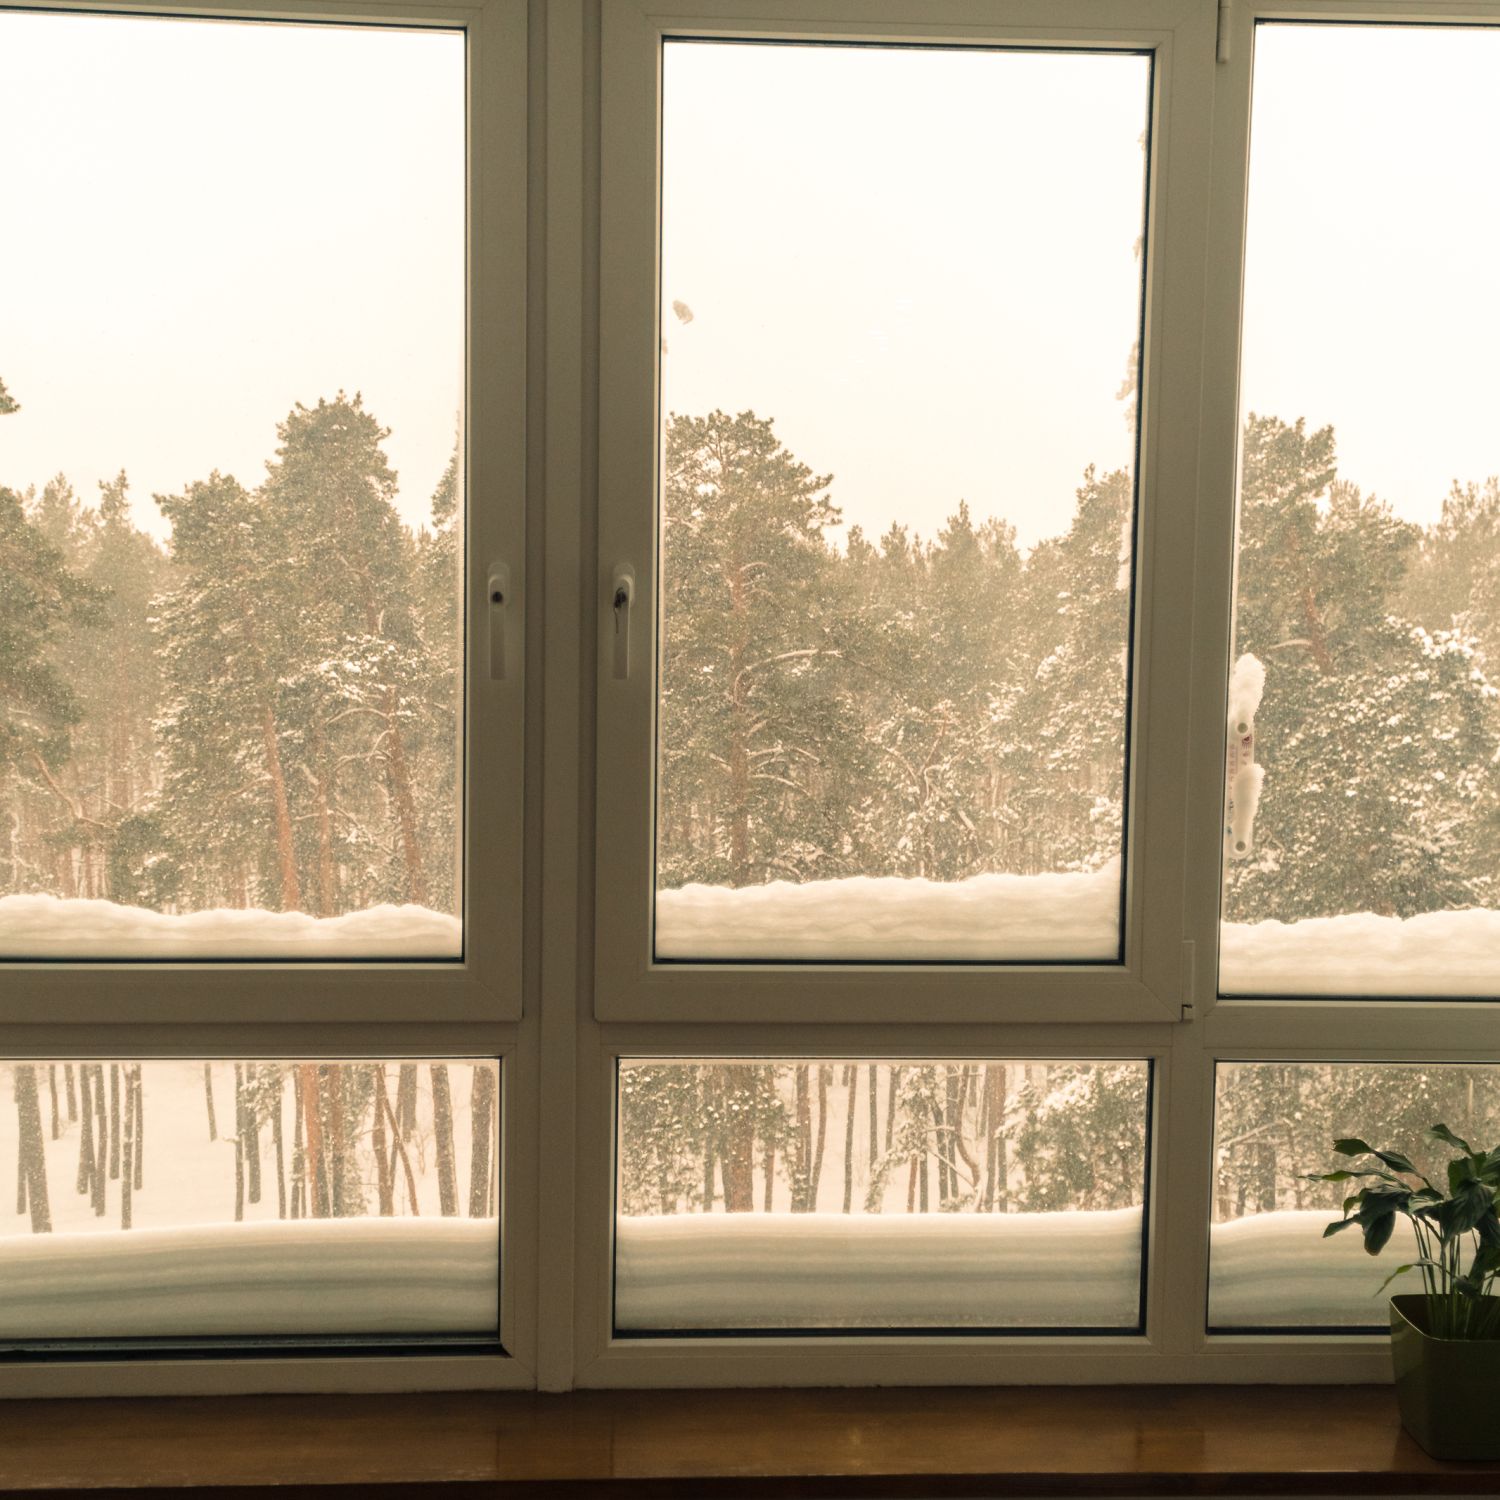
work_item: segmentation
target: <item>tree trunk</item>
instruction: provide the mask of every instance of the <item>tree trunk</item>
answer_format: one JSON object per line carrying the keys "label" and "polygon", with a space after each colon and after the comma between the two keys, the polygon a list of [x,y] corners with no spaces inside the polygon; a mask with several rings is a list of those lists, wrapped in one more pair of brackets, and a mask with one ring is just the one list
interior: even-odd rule
{"label": "tree trunk", "polygon": [[815,1150],[810,1175],[810,1189],[808,1211],[815,1212],[817,1207],[822,1166],[824,1158],[828,1118],[828,1094],[832,1070],[829,1066],[819,1064],[817,1069],[818,1091],[818,1125]]}
{"label": "tree trunk", "polygon": [[204,1088],[207,1111],[209,1138],[210,1142],[217,1141],[218,1135],[212,1081],[212,1063],[206,1061],[203,1065]]}
{"label": "tree trunk", "polygon": [[78,1104],[76,1088],[75,1069],[73,1063],[66,1063],[64,1067],[64,1074],[67,1109],[67,1117],[70,1124],[78,1120]]}
{"label": "tree trunk", "polygon": [[[42,1126],[35,1063],[16,1063],[14,1071],[14,1090],[17,1107],[19,1132],[18,1171],[18,1212],[29,1206],[32,1233],[47,1233],[52,1229]],[[20,1203],[20,1195],[24,1190],[25,1204]]]}
{"label": "tree trunk", "polygon": [[280,755],[276,722],[269,700],[262,704],[262,736],[272,803],[281,890],[281,910],[286,911],[301,911],[302,902],[288,800]]}
{"label": "tree trunk", "polygon": [[121,1167],[121,1122],[120,1065],[112,1061],[110,1065],[109,1083],[110,1135],[109,1158],[109,1180],[114,1181],[119,1179]]}
{"label": "tree trunk", "polygon": [[261,1168],[257,1090],[258,1066],[249,1062],[245,1066],[243,1118],[241,1133],[245,1148],[249,1203],[253,1205],[261,1202]]}
{"label": "tree trunk", "polygon": [[435,1064],[430,1068],[433,1093],[434,1123],[439,1184],[440,1213],[445,1217],[455,1216],[457,1211],[456,1175],[451,1090],[446,1064]]}
{"label": "tree trunk", "polygon": [[61,1129],[59,1097],[56,1064],[48,1063],[48,1084],[50,1107],[50,1138],[55,1141],[60,1138]]}
{"label": "tree trunk", "polygon": [[395,1110],[400,1137],[404,1140],[409,1139],[416,1128],[417,1120],[417,1109],[418,1069],[415,1063],[403,1063],[399,1066]]}
{"label": "tree trunk", "polygon": [[756,1093],[755,1070],[746,1065],[735,1065],[725,1070],[729,1074],[721,1091],[721,1099],[726,1120],[724,1149],[721,1159],[725,1212],[752,1212],[754,1207],[753,1160],[755,1136],[755,1115]]}
{"label": "tree trunk", "polygon": [[314,723],[313,757],[316,768],[315,781],[318,852],[319,914],[324,917],[335,916],[337,907],[333,850],[332,812],[331,807],[334,795],[333,773],[330,767],[325,725],[320,714]]}
{"label": "tree trunk", "polygon": [[324,1158],[324,1145],[321,1115],[321,1094],[319,1068],[316,1064],[302,1064],[299,1068],[305,1125],[304,1169],[305,1191],[305,1212],[308,1217],[327,1218],[330,1211],[328,1184]]}
{"label": "tree trunk", "polygon": [[93,1068],[95,1115],[95,1164],[92,1182],[93,1191],[92,1204],[96,1216],[101,1217],[106,1213],[108,1123],[106,1112],[103,1064],[95,1064]]}
{"label": "tree trunk", "polygon": [[275,1093],[271,1115],[272,1138],[274,1153],[278,1208],[278,1220],[286,1220],[288,1212],[285,1172],[284,1127],[282,1116],[282,1104],[284,1085],[282,1070],[278,1064],[275,1073]]}
{"label": "tree trunk", "polygon": [[810,1074],[811,1065],[803,1064],[795,1069],[794,1125],[792,1167],[792,1212],[808,1212],[810,1207],[812,1135]]}
{"label": "tree trunk", "polygon": [[121,1175],[121,1230],[132,1229],[135,1137],[136,1099],[131,1070],[127,1070],[125,1081],[125,1095],[123,1103],[123,1157]]}
{"label": "tree trunk", "polygon": [[848,1214],[852,1212],[854,1173],[854,1151],[858,1070],[857,1065],[849,1064],[844,1072],[848,1089],[845,1132],[843,1213]]}
{"label": "tree trunk", "polygon": [[471,1165],[469,1199],[469,1217],[474,1218],[489,1217],[492,1193],[491,1151],[494,1131],[495,1075],[488,1066],[475,1065],[471,1092]]}
{"label": "tree trunk", "polygon": [[[394,1214],[394,1202],[392,1174],[395,1159],[387,1153],[386,1130],[386,1116],[389,1111],[385,1082],[385,1064],[373,1064],[370,1071],[373,1106],[372,1141],[377,1175],[378,1210],[380,1216],[389,1217]],[[399,1140],[399,1130],[394,1132]]]}
{"label": "tree trunk", "polygon": [[91,1071],[88,1064],[80,1064],[78,1072],[79,1089],[81,1097],[79,1159],[76,1181],[76,1190],[79,1195],[91,1194],[94,1160],[93,1133],[93,1113],[91,1095]]}
{"label": "tree trunk", "polygon": [[135,1137],[133,1171],[133,1189],[139,1192],[143,1187],[143,1163],[145,1128],[144,1121],[144,1100],[142,1066],[139,1062],[133,1067],[133,1084]]}

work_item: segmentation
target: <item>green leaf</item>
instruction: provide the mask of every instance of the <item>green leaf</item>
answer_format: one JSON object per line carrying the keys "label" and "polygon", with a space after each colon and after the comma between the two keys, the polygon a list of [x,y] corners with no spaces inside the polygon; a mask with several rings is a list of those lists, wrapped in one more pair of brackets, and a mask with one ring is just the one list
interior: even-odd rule
{"label": "green leaf", "polygon": [[1395,1224],[1395,1215],[1393,1211],[1389,1211],[1379,1217],[1373,1218],[1364,1224],[1364,1248],[1369,1255],[1378,1255],[1392,1237]]}
{"label": "green leaf", "polygon": [[1323,1238],[1328,1238],[1341,1231],[1356,1225],[1359,1221],[1353,1218],[1347,1218],[1327,1224],[1323,1232]]}
{"label": "green leaf", "polygon": [[1372,1154],[1388,1166],[1399,1172],[1417,1176],[1421,1176],[1417,1169],[1407,1156],[1401,1153],[1376,1150]]}
{"label": "green leaf", "polygon": [[1439,1123],[1433,1125],[1427,1133],[1429,1139],[1454,1147],[1461,1150],[1471,1157],[1476,1155],[1472,1147],[1467,1141],[1453,1133],[1445,1124]]}
{"label": "green leaf", "polygon": [[1348,1156],[1355,1156],[1365,1154],[1375,1154],[1374,1149],[1366,1142],[1358,1138],[1339,1138],[1333,1144],[1333,1151],[1337,1154]]}

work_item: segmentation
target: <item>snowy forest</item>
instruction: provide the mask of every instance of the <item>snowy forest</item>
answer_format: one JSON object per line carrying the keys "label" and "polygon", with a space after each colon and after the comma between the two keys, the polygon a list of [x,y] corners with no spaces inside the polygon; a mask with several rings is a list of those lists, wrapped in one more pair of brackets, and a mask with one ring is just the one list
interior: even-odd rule
{"label": "snowy forest", "polygon": [[[262,483],[252,490],[218,471],[154,501],[171,530],[163,543],[138,524],[124,471],[89,498],[78,495],[63,473],[24,495],[0,487],[0,558],[7,584],[0,605],[0,894],[37,894],[171,914],[227,909],[301,913],[324,919],[391,903],[458,914],[461,525],[457,452],[431,501],[430,524],[412,532],[394,508],[396,478],[381,447],[386,431],[358,396],[338,395],[288,413]],[[68,928],[76,941],[104,915],[91,908]],[[0,939],[21,916],[0,905]]]}
{"label": "snowy forest", "polygon": [[151,1229],[203,1224],[394,1217],[493,1218],[497,1212],[498,1071],[494,1063],[395,1063],[284,1061],[111,1061],[7,1063],[15,1129],[0,1128],[0,1185],[14,1168],[14,1210],[24,1232]]}
{"label": "snowy forest", "polygon": [[[399,519],[381,425],[356,394],[290,411],[258,487],[216,473],[156,501],[171,531],[163,543],[137,525],[123,473],[88,503],[60,475],[39,490],[0,493],[0,938],[15,899],[98,900],[169,917],[219,908],[335,917],[392,904],[457,917],[460,481],[455,459],[416,532]],[[659,828],[660,885],[738,889],[876,875],[955,883],[975,877],[1107,873],[1121,846],[1132,480],[1125,472],[1083,474],[1065,530],[1024,553],[1004,520],[975,517],[961,501],[937,536],[840,534],[832,481],[784,449],[766,418],[674,416],[667,425]],[[1236,926],[1363,914],[1402,920],[1500,905],[1500,695],[1500,481],[1455,484],[1432,526],[1418,527],[1338,475],[1333,430],[1251,415],[1244,436],[1235,650],[1265,667],[1255,753],[1265,772],[1250,857],[1229,863],[1225,917]],[[622,1096],[621,1206],[629,1215],[703,1208],[876,1211],[1104,1209],[1141,1201],[1145,1075],[1138,1065],[922,1064],[822,1063],[643,1069]],[[1220,1212],[1303,1204],[1295,1172],[1319,1164],[1331,1133],[1377,1132],[1424,1098],[1395,1073],[1389,1097],[1362,1083],[1346,1096],[1303,1069],[1250,1071],[1221,1101]],[[15,1073],[23,1136],[34,1135],[52,1079]],[[1489,1073],[1477,1069],[1472,1114],[1492,1118]]]}

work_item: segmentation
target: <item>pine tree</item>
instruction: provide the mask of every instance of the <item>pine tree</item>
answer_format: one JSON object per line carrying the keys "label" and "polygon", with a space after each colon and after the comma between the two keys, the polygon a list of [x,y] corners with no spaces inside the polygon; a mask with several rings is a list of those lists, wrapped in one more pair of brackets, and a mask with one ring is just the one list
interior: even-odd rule
{"label": "pine tree", "polygon": [[846,872],[841,858],[847,789],[830,776],[832,748],[859,737],[859,725],[839,667],[839,650],[828,606],[834,557],[823,533],[840,515],[826,493],[831,477],[816,475],[782,448],[769,422],[747,412],[733,418],[717,411],[704,418],[675,416],[668,421],[663,552],[664,638],[660,722],[660,879],[669,884],[700,880],[743,886],[777,878],[809,879]]}

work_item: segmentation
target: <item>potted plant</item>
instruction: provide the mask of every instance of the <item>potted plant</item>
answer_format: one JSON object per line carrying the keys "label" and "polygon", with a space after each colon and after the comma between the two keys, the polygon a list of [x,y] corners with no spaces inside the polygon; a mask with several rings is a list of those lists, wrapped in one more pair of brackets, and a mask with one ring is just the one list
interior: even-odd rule
{"label": "potted plant", "polygon": [[1309,1176],[1311,1180],[1342,1183],[1372,1178],[1343,1202],[1343,1217],[1325,1228],[1324,1238],[1358,1225],[1368,1254],[1379,1254],[1391,1239],[1399,1216],[1411,1222],[1418,1258],[1395,1269],[1379,1290],[1413,1267],[1420,1271],[1425,1292],[1391,1297],[1392,1349],[1398,1400],[1404,1425],[1426,1451],[1438,1458],[1500,1459],[1500,1308],[1494,1284],[1500,1268],[1500,1223],[1495,1198],[1500,1185],[1500,1149],[1481,1153],[1440,1123],[1428,1130],[1429,1140],[1462,1153],[1448,1163],[1446,1191],[1433,1184],[1402,1152],[1377,1150],[1357,1137],[1336,1140],[1333,1150],[1342,1157],[1373,1157],[1376,1164]]}

